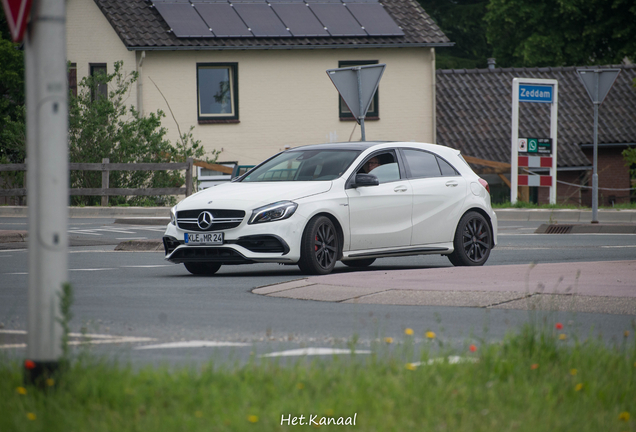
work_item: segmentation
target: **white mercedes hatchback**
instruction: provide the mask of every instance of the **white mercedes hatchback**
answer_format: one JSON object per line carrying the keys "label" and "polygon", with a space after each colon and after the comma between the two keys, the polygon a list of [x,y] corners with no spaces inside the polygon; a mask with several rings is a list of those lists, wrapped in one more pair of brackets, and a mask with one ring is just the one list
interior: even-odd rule
{"label": "white mercedes hatchback", "polygon": [[171,209],[171,219],[163,238],[166,260],[175,263],[183,263],[189,272],[200,275],[214,274],[223,265],[272,262],[297,265],[306,274],[329,274],[338,260],[351,267],[368,267],[378,258],[430,254],[446,255],[453,264],[459,266],[484,265],[497,241],[497,218],[491,207],[488,184],[473,172],[457,150],[438,145],[407,142],[359,142],[312,145],[294,148],[277,154],[231,182],[203,190],[185,199]]}

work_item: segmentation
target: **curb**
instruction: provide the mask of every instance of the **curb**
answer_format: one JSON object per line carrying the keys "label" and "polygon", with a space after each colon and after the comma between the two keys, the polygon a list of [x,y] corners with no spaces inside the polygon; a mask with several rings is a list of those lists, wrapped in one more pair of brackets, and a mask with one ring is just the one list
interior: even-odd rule
{"label": "curb", "polygon": [[154,240],[130,240],[119,243],[115,248],[115,251],[132,251],[155,252],[164,252],[162,241]]}
{"label": "curb", "polygon": [[8,230],[0,230],[0,243],[8,243],[21,242],[25,242],[28,236],[28,231]]}

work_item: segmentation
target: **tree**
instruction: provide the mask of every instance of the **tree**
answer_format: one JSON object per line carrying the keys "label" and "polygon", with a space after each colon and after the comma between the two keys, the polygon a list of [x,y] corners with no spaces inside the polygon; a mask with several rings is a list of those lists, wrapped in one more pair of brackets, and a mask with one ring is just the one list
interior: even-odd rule
{"label": "tree", "polygon": [[483,18],[486,13],[487,0],[419,0],[423,8],[434,20],[451,41],[456,43],[454,47],[446,48],[441,48],[436,51],[436,65],[437,69],[478,68],[485,68],[487,64],[487,58],[491,56],[492,49],[486,39],[486,23]]}
{"label": "tree", "polygon": [[588,65],[615,64],[622,62],[625,57],[634,59],[636,55],[636,3],[632,0],[490,0],[485,17],[487,28],[487,39],[493,48],[493,56],[497,58],[498,65],[505,67],[579,66]]}
{"label": "tree", "polygon": [[[135,83],[138,77],[136,71],[126,76],[122,71],[123,61],[114,63],[114,72],[110,74],[98,74],[83,78],[79,84],[77,97],[69,96],[69,157],[71,162],[100,163],[103,158],[109,158],[111,163],[140,163],[183,162],[189,157],[203,158],[205,152],[199,141],[193,139],[192,128],[181,136],[175,147],[165,138],[166,130],[161,125],[161,119],[166,115],[160,110],[143,118],[133,106],[126,105],[131,86]],[[179,171],[110,171],[109,182],[111,188],[166,187],[178,187],[184,183],[184,178]],[[80,188],[101,188],[101,172],[89,171],[71,171],[71,187]],[[174,203],[174,197],[111,197],[112,204],[139,204],[162,205]],[[100,197],[72,197],[72,204],[93,205],[99,203]],[[108,87],[108,97],[101,96],[97,89],[99,85]]]}

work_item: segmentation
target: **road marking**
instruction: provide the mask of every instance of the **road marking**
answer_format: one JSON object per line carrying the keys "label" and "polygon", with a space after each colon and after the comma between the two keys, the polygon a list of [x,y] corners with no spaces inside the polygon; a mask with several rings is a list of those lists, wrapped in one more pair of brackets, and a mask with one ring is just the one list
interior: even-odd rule
{"label": "road marking", "polygon": [[277,357],[300,356],[325,355],[350,354],[371,354],[371,351],[367,350],[357,350],[329,348],[313,348],[308,348],[296,349],[270,353],[259,356],[260,357]]}
{"label": "road marking", "polygon": [[89,268],[87,269],[68,269],[68,271],[95,271],[112,270],[116,270],[116,268]]}
{"label": "road marking", "polygon": [[[77,333],[69,333],[69,337],[82,339],[80,340],[73,340],[68,342],[68,345],[75,346],[87,344],[93,345],[100,344],[134,343],[149,342],[156,340],[154,338],[142,337],[120,336],[86,333],[87,334]],[[15,344],[10,344],[0,345],[0,349],[4,349],[27,348],[27,343],[17,343]],[[21,330],[10,330],[0,329],[0,334],[10,334],[27,335],[27,331]]]}
{"label": "road marking", "polygon": [[126,266],[122,266],[122,268],[150,268],[167,267],[171,267],[174,265],[172,264],[164,264],[160,265],[136,265]]}
{"label": "road marking", "polygon": [[126,238],[116,238],[116,240],[144,240],[148,238],[146,237],[130,237]]}
{"label": "road marking", "polygon": [[133,349],[137,350],[160,349],[189,348],[214,347],[230,347],[249,346],[252,344],[244,343],[228,342],[206,341],[195,341],[189,341],[168,343],[142,346],[138,346]]}

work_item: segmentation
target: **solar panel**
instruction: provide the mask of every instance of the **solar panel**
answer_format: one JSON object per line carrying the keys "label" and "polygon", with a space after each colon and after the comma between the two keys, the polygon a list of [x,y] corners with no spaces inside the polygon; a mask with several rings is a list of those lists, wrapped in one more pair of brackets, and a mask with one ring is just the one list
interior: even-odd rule
{"label": "solar panel", "polygon": [[397,25],[389,15],[381,4],[377,3],[373,4],[367,3],[346,3],[349,10],[370,36],[403,36],[404,33]]}
{"label": "solar panel", "polygon": [[345,6],[341,3],[313,3],[308,3],[311,9],[326,28],[329,33],[333,36],[368,36],[365,31]]}
{"label": "solar panel", "polygon": [[291,34],[283,23],[275,13],[270,6],[265,3],[260,4],[252,3],[235,3],[234,8],[241,18],[245,22],[256,37],[290,37]]}
{"label": "solar panel", "polygon": [[159,2],[154,4],[155,7],[177,37],[214,37],[206,24],[197,13],[190,3],[167,3]]}
{"label": "solar panel", "polygon": [[330,34],[325,30],[323,25],[310,10],[304,2],[300,3],[276,3],[272,2],[272,8],[290,31],[293,36],[302,37],[326,37]]}
{"label": "solar panel", "polygon": [[229,3],[215,3],[209,2],[207,3],[194,3],[197,10],[203,19],[212,30],[217,37],[252,37],[253,35],[234,9]]}

